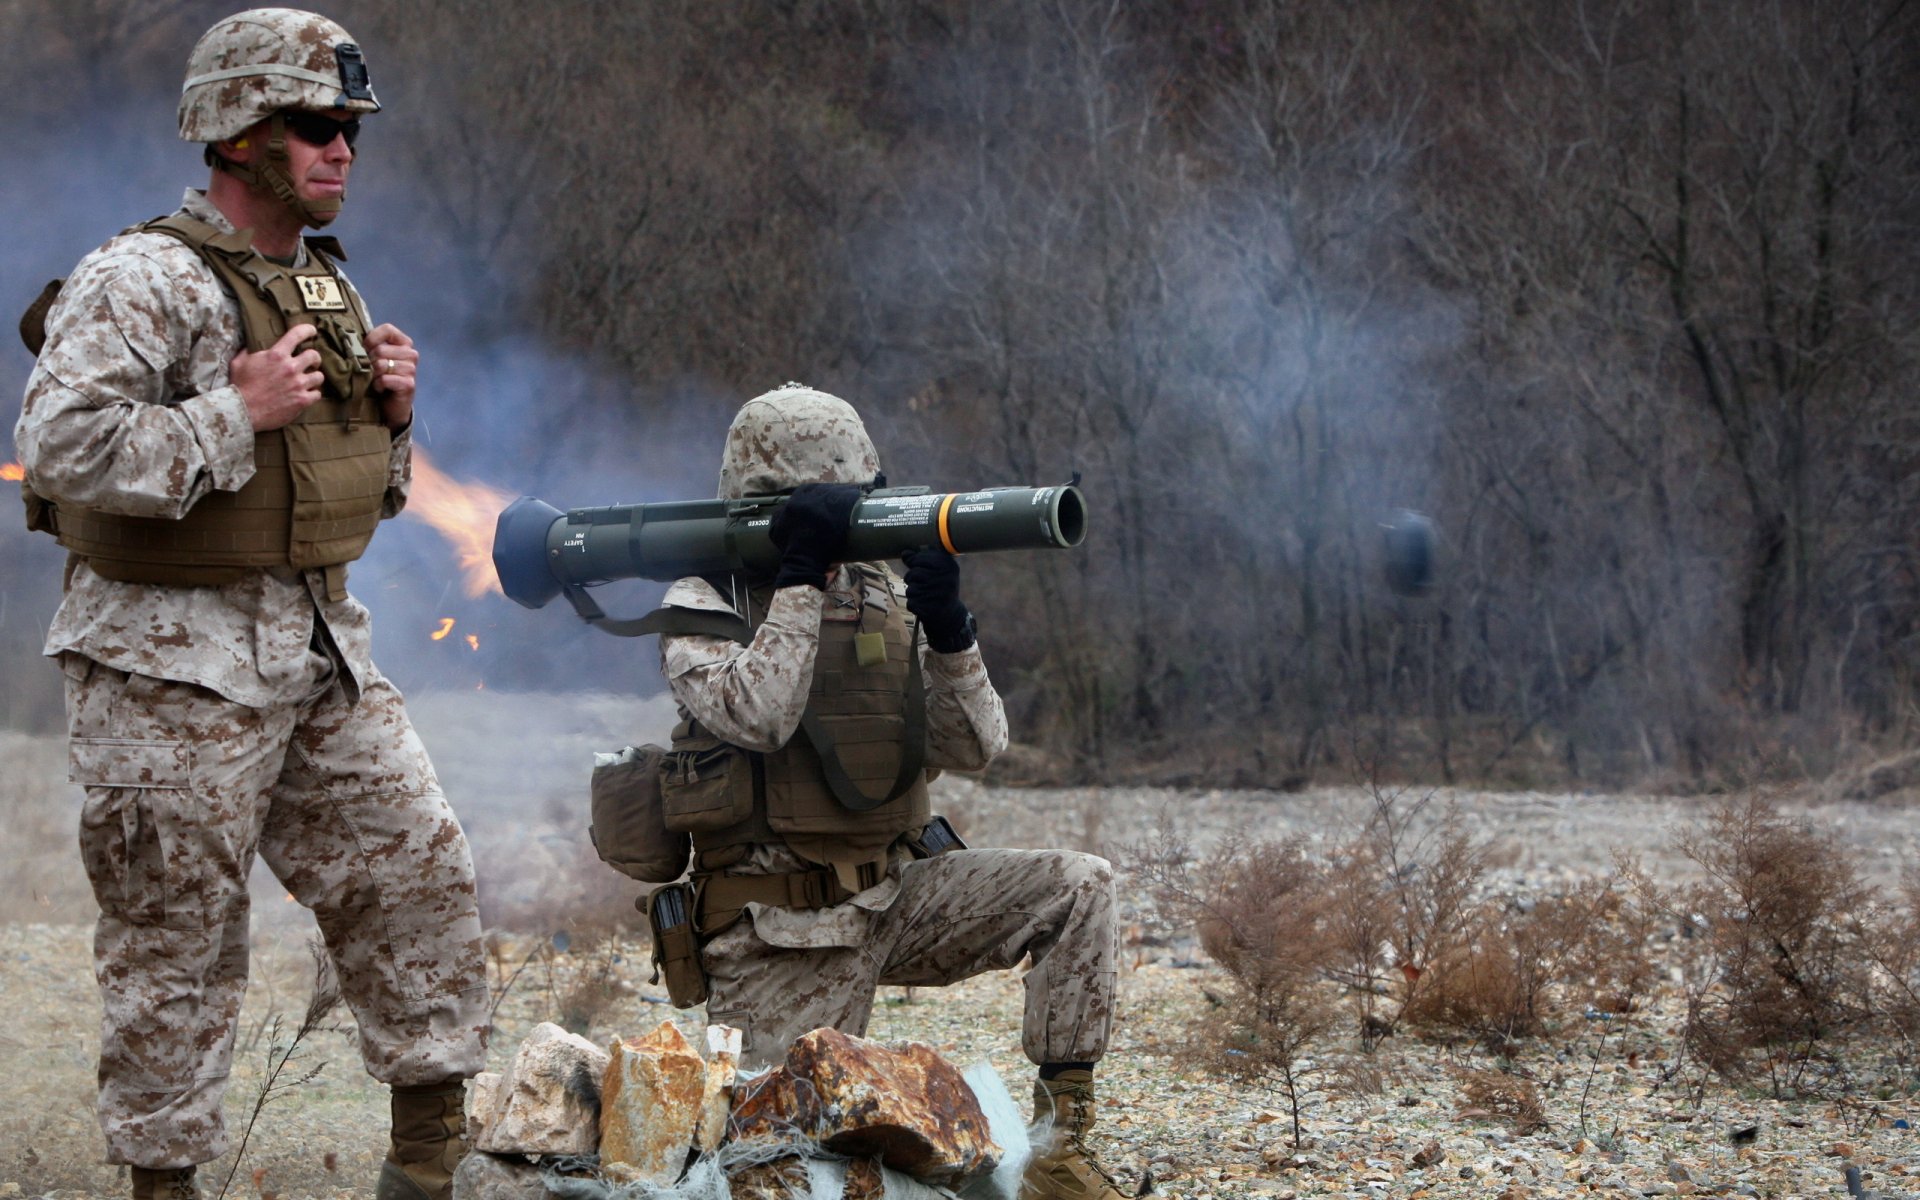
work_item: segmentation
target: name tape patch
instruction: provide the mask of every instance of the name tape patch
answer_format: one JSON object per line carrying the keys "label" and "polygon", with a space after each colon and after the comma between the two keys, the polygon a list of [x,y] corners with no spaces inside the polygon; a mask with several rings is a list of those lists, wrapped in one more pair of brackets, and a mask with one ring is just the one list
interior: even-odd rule
{"label": "name tape patch", "polygon": [[306,307],[312,311],[332,311],[345,310],[347,306],[343,290],[336,279],[330,276],[296,276]]}

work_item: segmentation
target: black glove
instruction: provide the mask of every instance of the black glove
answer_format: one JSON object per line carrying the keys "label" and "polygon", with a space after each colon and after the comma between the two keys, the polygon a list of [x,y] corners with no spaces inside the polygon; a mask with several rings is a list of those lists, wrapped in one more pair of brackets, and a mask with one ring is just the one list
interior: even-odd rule
{"label": "black glove", "polygon": [[803,583],[823,590],[830,567],[842,557],[853,510],[863,495],[858,485],[816,483],[799,485],[776,510],[769,525],[769,538],[783,554],[773,583],[776,589]]}
{"label": "black glove", "polygon": [[929,646],[938,653],[953,653],[965,650],[975,644],[975,621],[959,596],[960,569],[957,559],[943,548],[929,546],[909,550],[903,554],[908,610],[918,617]]}

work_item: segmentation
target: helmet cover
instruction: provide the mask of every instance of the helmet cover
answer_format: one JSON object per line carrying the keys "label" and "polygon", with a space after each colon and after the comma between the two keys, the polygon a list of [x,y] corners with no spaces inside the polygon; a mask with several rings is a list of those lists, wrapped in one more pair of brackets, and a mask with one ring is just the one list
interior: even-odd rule
{"label": "helmet cover", "polygon": [[878,456],[857,412],[843,400],[800,384],[790,383],[747,402],[736,415],[727,433],[719,477],[719,497],[725,499],[782,492],[805,483],[870,483],[880,471]]}
{"label": "helmet cover", "polygon": [[190,56],[178,110],[179,133],[183,140],[208,143],[234,138],[248,128],[283,108],[336,112],[344,115],[375,112],[381,108],[371,89],[362,53],[342,26],[318,14],[286,8],[264,8],[245,11],[220,20],[201,37]]}

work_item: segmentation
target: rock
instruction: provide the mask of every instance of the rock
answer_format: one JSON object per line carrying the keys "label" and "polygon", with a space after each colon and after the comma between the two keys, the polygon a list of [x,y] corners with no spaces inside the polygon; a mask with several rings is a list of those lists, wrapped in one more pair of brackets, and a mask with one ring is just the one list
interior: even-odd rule
{"label": "rock", "polygon": [[1000,1154],[989,1135],[987,1120],[961,1074],[926,1046],[910,1042],[896,1049],[824,1028],[803,1035],[791,1046],[785,1064],[741,1085],[729,1123],[732,1137],[813,1138],[833,1152],[855,1158],[872,1157],[922,1181],[956,1188],[993,1170]]}
{"label": "rock", "polygon": [[453,1193],[462,1200],[551,1200],[551,1194],[543,1183],[541,1169],[518,1156],[504,1157],[473,1151],[462,1160],[453,1177]]}
{"label": "rock", "polygon": [[480,1135],[474,1140],[474,1149],[499,1154],[587,1154],[597,1151],[601,1084],[610,1057],[605,1050],[551,1023],[540,1023],[522,1042],[494,1099],[494,1108],[482,1116]]}
{"label": "rock", "polygon": [[703,1150],[711,1150],[717,1147],[725,1137],[727,1120],[730,1113],[743,1038],[742,1031],[723,1025],[713,1025],[706,1028],[708,1048],[706,1070],[699,1123],[696,1133],[696,1145]]}
{"label": "rock", "polygon": [[672,1021],[666,1021],[638,1039],[618,1039],[611,1044],[602,1083],[599,1141],[600,1161],[611,1169],[615,1164],[631,1168],[632,1176],[622,1173],[622,1182],[640,1181],[659,1187],[671,1186],[683,1172],[699,1120],[707,1070],[705,1062]]}
{"label": "rock", "polygon": [[1417,1167],[1424,1168],[1432,1166],[1445,1160],[1445,1152],[1439,1142],[1434,1141],[1412,1155],[1410,1162]]}
{"label": "rock", "polygon": [[503,1101],[503,1076],[498,1072],[482,1072],[468,1079],[465,1101],[468,1133],[473,1142],[477,1145],[487,1126],[498,1117]]}

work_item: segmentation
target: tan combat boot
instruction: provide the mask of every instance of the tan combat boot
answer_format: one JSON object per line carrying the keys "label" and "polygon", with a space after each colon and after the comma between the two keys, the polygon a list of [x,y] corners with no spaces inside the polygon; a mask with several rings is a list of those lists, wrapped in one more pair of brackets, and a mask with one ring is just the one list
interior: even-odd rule
{"label": "tan combat boot", "polygon": [[1094,1091],[1091,1071],[1070,1069],[1050,1080],[1037,1080],[1035,1087],[1034,1155],[1025,1167],[1019,1200],[1128,1200],[1114,1178],[1094,1160],[1083,1140],[1094,1124]]}
{"label": "tan combat boot", "polygon": [[139,1167],[131,1167],[132,1191],[133,1200],[198,1200],[198,1193],[194,1180],[196,1167],[190,1167],[153,1170]]}
{"label": "tan combat boot", "polygon": [[465,1134],[465,1089],[463,1079],[425,1087],[394,1087],[391,1101],[392,1121],[391,1145],[378,1180],[375,1200],[452,1200],[452,1175],[469,1149]]}

